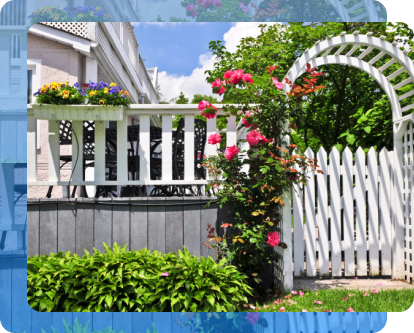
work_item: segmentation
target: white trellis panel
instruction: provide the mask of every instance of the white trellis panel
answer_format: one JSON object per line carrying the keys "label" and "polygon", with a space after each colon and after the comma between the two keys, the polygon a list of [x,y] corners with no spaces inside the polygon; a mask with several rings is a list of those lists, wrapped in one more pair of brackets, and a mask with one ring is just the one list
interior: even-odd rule
{"label": "white trellis panel", "polygon": [[331,258],[332,276],[341,276],[342,267],[341,252],[341,209],[340,200],[341,202],[340,193],[340,173],[341,169],[340,164],[340,158],[339,153],[335,147],[334,147],[330,154],[329,168],[330,184],[330,198],[331,216],[330,223],[331,253]]}
{"label": "white trellis panel", "polygon": [[344,244],[345,276],[355,276],[355,247],[354,234],[355,230],[354,225],[354,205],[353,201],[354,197],[353,190],[353,161],[352,154],[349,148],[346,147],[342,155],[342,164],[343,198],[343,211],[344,239]]}
{"label": "white trellis panel", "polygon": [[328,187],[327,177],[328,173],[327,159],[327,155],[324,149],[322,147],[318,152],[317,156],[318,164],[323,173],[317,175],[317,180],[318,188],[317,192],[318,212],[317,224],[318,228],[318,247],[319,251],[318,255],[319,265],[319,275],[325,275],[329,274],[329,253],[328,230],[328,221],[329,217],[328,204],[328,195],[327,191]]}
{"label": "white trellis panel", "polygon": [[[303,212],[303,196],[302,185],[293,185],[293,198],[292,202],[293,206],[293,214],[294,232],[293,236],[294,240],[294,271],[295,276],[299,276],[303,275],[304,271],[304,235]],[[297,170],[298,166],[294,164],[293,169]]]}
{"label": "white trellis panel", "polygon": [[354,192],[356,208],[356,240],[357,262],[357,276],[367,276],[367,240],[366,233],[367,235],[366,222],[366,178],[365,155],[363,150],[360,147],[355,154],[355,185]]}
{"label": "white trellis panel", "polygon": [[414,281],[414,235],[413,210],[414,202],[413,198],[414,188],[414,176],[413,174],[414,164],[413,160],[414,156],[414,141],[413,137],[414,133],[413,121],[410,121],[407,126],[403,137],[403,177],[404,181],[403,188],[403,199],[404,205],[403,212],[405,232],[404,246],[405,272],[405,277],[407,281],[412,282]]}
{"label": "white trellis panel", "polygon": [[[306,266],[307,274],[309,276],[316,276],[316,225],[315,202],[315,182],[316,172],[312,171],[309,175],[308,183],[304,190],[305,198],[305,214],[306,218],[305,225]],[[305,156],[313,160],[314,158],[314,154],[312,150],[308,147]]]}
{"label": "white trellis panel", "polygon": [[379,249],[378,216],[378,169],[377,154],[372,146],[367,155],[367,179],[366,186],[368,198],[368,213],[369,255],[369,274],[373,276],[379,275]]}
{"label": "white trellis panel", "polygon": [[380,164],[379,165],[379,224],[380,230],[381,252],[381,266],[382,268],[381,275],[391,275],[391,246],[392,242],[391,215],[391,211],[390,207],[392,198],[390,197],[391,191],[391,164],[392,154],[390,153],[384,148],[379,155]]}

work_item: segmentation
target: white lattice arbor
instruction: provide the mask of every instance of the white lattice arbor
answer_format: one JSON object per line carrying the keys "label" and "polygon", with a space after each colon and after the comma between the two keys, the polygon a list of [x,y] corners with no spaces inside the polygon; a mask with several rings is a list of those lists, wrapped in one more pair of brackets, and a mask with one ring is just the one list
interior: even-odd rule
{"label": "white lattice arbor", "polygon": [[[392,201],[391,207],[392,229],[392,278],[413,278],[413,228],[410,208],[413,204],[411,198],[413,183],[413,136],[412,124],[414,120],[412,98],[414,94],[414,64],[405,51],[400,50],[397,43],[392,44],[386,41],[384,36],[377,38],[371,32],[363,36],[356,31],[352,34],[342,33],[337,37],[330,36],[325,40],[316,42],[314,46],[303,53],[295,62],[285,77],[293,82],[306,72],[307,62],[313,67],[335,64],[352,66],[364,71],[376,80],[388,97],[391,105],[393,117],[394,147],[393,157],[394,163],[392,171],[392,187],[390,197]],[[291,288],[293,284],[292,259],[290,250],[284,251],[284,283],[287,288]],[[290,234],[291,222],[290,218],[284,221],[284,234]],[[289,247],[292,241],[290,236],[286,242]],[[409,264],[405,266],[404,255]],[[285,85],[286,92],[290,89]]]}

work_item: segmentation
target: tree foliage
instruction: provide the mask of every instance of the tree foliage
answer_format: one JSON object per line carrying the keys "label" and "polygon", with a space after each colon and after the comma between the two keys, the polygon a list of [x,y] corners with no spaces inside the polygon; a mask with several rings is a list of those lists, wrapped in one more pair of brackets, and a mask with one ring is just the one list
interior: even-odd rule
{"label": "tree foliage", "polygon": [[[292,143],[297,144],[302,150],[309,146],[316,152],[322,145],[328,151],[335,145],[339,148],[347,146],[354,150],[360,145],[366,150],[372,145],[379,150],[383,147],[392,150],[392,116],[390,104],[379,84],[368,74],[356,68],[346,65],[330,65],[317,68],[327,74],[320,81],[326,88],[303,100],[297,107],[292,109],[290,115],[290,123],[294,130],[290,134]],[[261,25],[261,33],[257,38],[250,37],[242,38],[235,53],[228,52],[221,41],[210,42],[210,49],[216,57],[214,69],[206,71],[208,82],[213,82],[215,78],[220,77],[228,70],[240,68],[251,73],[256,77],[262,75],[261,69],[273,62],[280,67],[278,80],[282,80],[297,58],[307,49],[312,47],[316,41],[326,39],[329,35],[337,36],[343,31],[350,33],[358,30],[362,35],[372,31],[376,37],[385,36],[388,42],[398,42],[401,48],[409,49],[409,57],[414,60],[414,33],[405,23],[348,23],[315,23],[307,25],[300,23]],[[387,76],[401,66],[395,63],[382,73]],[[232,91],[225,91],[223,99],[224,104],[233,99]],[[375,63],[377,68],[389,61],[390,57],[386,55]],[[369,61],[378,54],[379,50],[374,50],[363,61]],[[394,79],[393,84],[407,79],[403,74]],[[414,103],[413,98],[405,101],[406,105]],[[363,51],[358,51],[353,56],[357,56]],[[348,50],[353,46],[348,46],[344,51]],[[403,93],[402,88],[398,93]],[[332,52],[336,52],[336,47]]]}

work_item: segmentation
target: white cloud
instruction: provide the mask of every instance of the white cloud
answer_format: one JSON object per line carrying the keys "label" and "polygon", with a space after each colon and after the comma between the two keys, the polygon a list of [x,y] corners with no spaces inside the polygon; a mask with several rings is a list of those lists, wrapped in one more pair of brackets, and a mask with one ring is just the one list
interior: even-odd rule
{"label": "white cloud", "polygon": [[[165,99],[169,100],[172,98],[177,97],[182,91],[186,97],[191,99],[194,94],[205,94],[212,95],[211,85],[205,81],[206,77],[204,71],[213,69],[214,62],[214,58],[208,54],[203,54],[199,56],[199,66],[193,70],[189,76],[178,76],[169,74],[165,71],[159,72],[158,77],[158,81],[161,88],[161,91]],[[224,44],[229,52],[234,52],[241,38],[248,37],[257,37],[260,33],[259,23],[236,23],[229,31],[224,34],[223,38]]]}

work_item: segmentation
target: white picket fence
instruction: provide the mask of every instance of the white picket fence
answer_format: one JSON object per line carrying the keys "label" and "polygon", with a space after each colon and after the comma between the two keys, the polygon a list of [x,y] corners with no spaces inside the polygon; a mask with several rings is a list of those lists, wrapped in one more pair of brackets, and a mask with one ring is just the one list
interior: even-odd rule
{"label": "white picket fence", "polygon": [[[293,218],[293,250],[294,276],[322,276],[330,274],[335,277],[343,276],[374,276],[381,275],[388,276],[392,274],[392,250],[393,232],[391,210],[392,198],[390,197],[392,176],[393,153],[383,149],[378,155],[372,147],[366,156],[360,147],[354,156],[348,148],[343,151],[342,158],[335,147],[328,155],[322,147],[316,154],[308,147],[305,156],[312,159],[316,157],[323,174],[312,172],[308,174],[310,178],[306,187],[293,186],[292,215],[284,219],[287,224]],[[288,210],[284,213],[290,215]]]}

